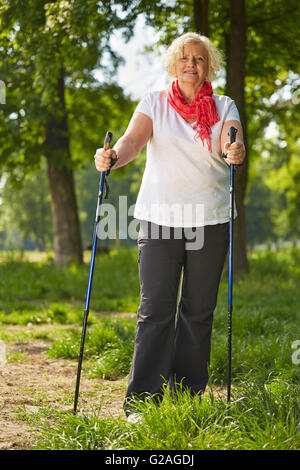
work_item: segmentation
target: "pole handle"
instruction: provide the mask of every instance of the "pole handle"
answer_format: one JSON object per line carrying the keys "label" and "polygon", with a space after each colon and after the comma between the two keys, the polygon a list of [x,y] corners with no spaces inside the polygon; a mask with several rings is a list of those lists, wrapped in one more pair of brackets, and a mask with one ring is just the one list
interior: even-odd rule
{"label": "pole handle", "polygon": [[[104,144],[104,148],[106,151],[109,147],[110,149],[110,144],[112,140],[112,134],[111,132],[107,132],[105,137]],[[108,170],[105,172],[105,176],[108,176],[113,165],[117,162],[118,158],[118,156],[114,157],[116,158],[111,159],[110,166],[109,170]],[[107,198],[109,190],[108,189],[107,184],[106,182],[106,186]]]}
{"label": "pole handle", "polygon": [[235,127],[231,126],[229,130],[228,134],[230,138],[230,142],[231,144],[235,142],[236,140],[237,129]]}
{"label": "pole handle", "polygon": [[[101,205],[102,199],[102,195],[103,187],[104,185],[106,190],[105,199],[109,198],[108,197],[109,193],[109,186],[105,178],[109,175],[111,167],[115,164],[118,158],[114,158],[116,159],[111,159],[110,166],[110,167],[106,172],[102,172],[101,176],[100,187],[101,201],[99,198],[100,203],[98,204]],[[106,150],[110,148],[110,144],[112,140],[112,134],[109,130],[106,134],[104,141],[104,149]],[[98,212],[98,208],[97,211],[96,218],[97,220]],[[100,194],[99,197],[100,199]]]}
{"label": "pole handle", "polygon": [[107,150],[110,146],[110,144],[112,140],[112,134],[111,132],[107,132],[104,140],[104,149]]}
{"label": "pole handle", "polygon": [[[231,144],[235,142],[236,140],[237,129],[233,126],[232,125],[229,129],[228,135],[230,138],[230,142]],[[226,159],[228,155],[224,153],[222,153],[222,158]],[[242,165],[234,165],[233,168],[234,170],[240,166]]]}

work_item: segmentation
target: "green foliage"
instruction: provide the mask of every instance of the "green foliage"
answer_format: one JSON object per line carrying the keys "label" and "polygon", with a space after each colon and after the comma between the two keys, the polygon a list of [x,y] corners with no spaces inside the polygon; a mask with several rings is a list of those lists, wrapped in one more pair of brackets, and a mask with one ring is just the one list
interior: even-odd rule
{"label": "green foliage", "polygon": [[[75,87],[67,89],[67,94],[66,98],[68,114],[70,145],[72,158],[77,167],[87,170],[90,162],[94,163],[93,159],[96,149],[103,146],[105,136],[107,131],[111,131],[113,134],[112,146],[116,141],[124,132],[136,105],[129,96],[125,96],[123,90],[115,83],[112,77],[109,83],[99,83],[95,82],[90,88],[85,87],[79,88]],[[124,168],[120,173],[124,175]],[[97,173],[94,166],[94,172]]]}
{"label": "green foliage", "polygon": [[[79,0],[47,3],[43,0],[33,0],[27,4],[18,0],[11,0],[0,6],[1,46],[0,75],[6,86],[6,105],[0,107],[0,131],[1,163],[9,174],[9,181],[22,181],[27,174],[39,172],[41,156],[45,154],[44,141],[46,123],[50,113],[57,113],[59,108],[55,89],[63,67],[69,143],[72,160],[64,163],[69,167],[80,168],[76,180],[84,245],[91,240],[96,197],[87,183],[93,180],[96,193],[98,173],[92,170],[94,151],[101,146],[107,129],[113,131],[115,141],[124,132],[135,105],[113,81],[113,74],[122,59],[111,49],[108,31],[121,30],[127,40],[131,36],[137,15],[144,15],[148,24],[160,32],[160,42],[152,47],[164,47],[182,32],[195,29],[194,1],[153,2],[137,1],[100,2]],[[286,2],[282,0],[271,1],[249,0],[246,4],[247,42],[246,73],[246,108],[248,119],[248,154],[250,162],[250,187],[247,200],[248,239],[252,243],[272,240],[279,237],[299,238],[297,223],[299,217],[298,132],[295,124],[298,120],[299,67],[298,60],[300,44],[296,26],[300,12],[297,0]],[[51,232],[46,193],[41,200],[41,206],[45,203],[47,219],[39,222],[28,209],[34,201],[36,192],[29,196],[24,187],[19,196],[23,203],[21,230],[17,235],[23,237],[31,231],[30,237],[42,244],[49,243]],[[141,179],[145,155],[128,166],[110,174],[113,187],[110,198],[117,208],[116,197],[120,194],[128,194],[130,204],[134,202]],[[210,39],[224,52],[229,25],[228,2],[210,0],[208,18]],[[17,196],[8,201],[8,196],[6,200],[9,207],[3,211],[10,227],[15,224],[13,217]],[[271,141],[264,138],[270,121],[277,123],[279,135]],[[255,163],[266,150],[272,155],[266,172],[264,161],[261,166]],[[37,184],[38,174],[32,177],[32,185]],[[60,165],[66,157],[58,153]],[[223,81],[216,83],[222,93]],[[26,177],[26,189],[30,186]],[[10,230],[11,238],[16,235]]]}
{"label": "green foliage", "polygon": [[34,174],[26,176],[21,187],[17,187],[11,183],[7,174],[6,183],[1,193],[1,197],[0,214],[1,218],[0,227],[0,232],[3,238],[3,246],[7,248],[9,236],[13,231],[17,231],[24,243],[30,241],[34,242],[40,250],[44,250],[51,245],[52,237],[52,225],[50,203],[50,197],[47,177],[46,173],[45,162],[42,162],[40,171]]}
{"label": "green foliage", "polygon": [[[300,214],[299,200],[300,196],[299,175],[299,142],[297,142],[297,136],[293,133],[289,134],[289,126],[282,127],[285,135],[286,142],[282,140],[275,135],[273,141],[266,139],[261,159],[255,159],[252,165],[251,172],[251,182],[246,201],[248,233],[248,238],[250,243],[275,240],[279,238],[284,239],[299,239],[300,233],[300,228],[298,222]],[[284,131],[284,127],[288,128]]]}
{"label": "green foliage", "polygon": [[[55,252],[55,264],[75,260],[82,262],[81,236],[77,221],[77,207],[74,195],[72,170],[92,158],[96,150],[103,141],[107,129],[118,124],[119,133],[123,125],[122,119],[131,107],[130,99],[124,97],[121,88],[110,83],[121,58],[111,47],[109,31],[122,30],[127,40],[131,36],[137,13],[127,0],[105,2],[76,0],[49,2],[45,0],[34,0],[25,3],[19,0],[10,0],[0,6],[1,31],[0,35],[1,45],[0,72],[7,89],[7,104],[0,108],[0,125],[1,169],[9,173],[10,181],[17,182],[24,180],[25,176],[38,170],[41,157],[46,156],[48,164],[54,222]],[[66,222],[62,205],[67,206],[70,213],[70,223]],[[64,244],[58,234],[57,225],[64,226]],[[96,80],[96,73],[102,69],[102,81]],[[61,178],[53,177],[55,171]]]}
{"label": "green foliage", "polygon": [[[123,125],[121,115],[128,113],[129,100],[124,97],[122,91],[117,85],[109,84],[121,59],[117,53],[111,49],[109,31],[120,29],[127,39],[131,36],[137,13],[128,1],[106,2],[76,0],[72,1],[50,2],[43,0],[33,0],[25,3],[19,0],[9,0],[0,7],[1,33],[1,46],[0,75],[6,86],[6,105],[0,108],[0,129],[1,163],[16,181],[23,179],[25,174],[37,170],[41,156],[46,154],[45,141],[46,126],[50,116],[54,116],[60,121],[63,110],[62,101],[66,101],[69,135],[64,137],[71,138],[72,161],[57,147],[53,157],[56,164],[73,168],[84,159],[90,158],[103,141],[107,127],[119,128]],[[64,80],[65,97],[59,96],[58,86],[62,76]],[[95,71],[102,69],[102,79],[100,83],[95,77]]]}
{"label": "green foliage", "polygon": [[277,220],[277,231],[282,237],[284,234],[299,235],[299,226],[298,222],[300,214],[300,205],[299,201],[300,195],[300,159],[298,153],[293,153],[287,162],[278,170],[271,170],[266,184],[273,192],[277,192],[283,196],[283,203],[280,207],[272,207],[274,220]]}

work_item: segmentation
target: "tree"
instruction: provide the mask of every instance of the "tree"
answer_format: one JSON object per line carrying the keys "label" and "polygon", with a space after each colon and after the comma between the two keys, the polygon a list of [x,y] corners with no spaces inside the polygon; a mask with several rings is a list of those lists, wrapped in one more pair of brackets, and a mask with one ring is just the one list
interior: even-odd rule
{"label": "tree", "polygon": [[[246,36],[247,34],[245,0],[230,0],[222,15],[221,11],[217,12],[219,18],[223,16],[225,26],[223,32],[225,43],[226,67],[226,83],[225,94],[231,97],[235,102],[239,111],[244,137],[245,146],[247,149],[247,127],[245,101],[245,78],[246,56]],[[235,222],[234,239],[234,273],[241,273],[248,270],[246,230],[245,212],[245,208],[244,204],[247,186],[248,164],[247,155],[244,164],[235,175],[235,199],[238,216]],[[209,36],[209,0],[194,0],[193,17],[197,32]]]}
{"label": "tree", "polygon": [[194,0],[193,7],[193,14],[195,26],[195,29],[197,33],[202,34],[206,36],[209,36],[209,24],[208,20],[209,4],[209,0]]}
{"label": "tree", "polygon": [[[226,52],[226,95],[230,96],[235,102],[239,111],[241,122],[243,129],[245,146],[247,150],[247,128],[245,98],[245,79],[246,57],[246,21],[245,0],[230,0],[229,5],[229,13],[230,25],[228,33],[225,32]],[[238,274],[248,270],[248,264],[246,248],[246,232],[245,209],[244,204],[247,186],[248,166],[248,159],[246,154],[245,162],[242,167],[236,172],[235,181],[235,200],[237,208],[238,217],[235,223],[234,238],[234,244],[235,246],[233,270]]]}
{"label": "tree", "polygon": [[[133,26],[137,13],[129,0],[99,2],[95,0],[63,0],[59,1],[31,0],[24,2],[20,0],[9,0],[2,4],[0,11],[1,29],[1,61],[0,72],[7,86],[7,105],[1,109],[0,145],[2,150],[1,163],[14,179],[19,181],[29,172],[35,171],[38,167],[41,156],[46,157],[51,198],[55,255],[56,265],[82,261],[82,248],[73,173],[78,161],[71,153],[70,130],[70,117],[72,106],[76,101],[76,91],[86,88],[96,89],[99,84],[93,75],[96,68],[103,67],[103,61],[108,61],[113,72],[121,59],[111,50],[108,31],[120,28],[128,39],[132,33]],[[72,90],[73,99],[67,101],[67,90]],[[104,76],[109,77],[106,69]]]}
{"label": "tree", "polygon": [[4,187],[1,192],[0,219],[0,231],[5,238],[9,232],[15,231],[19,235],[23,242],[23,248],[26,241],[29,241],[39,249],[43,251],[50,247],[52,238],[52,226],[51,221],[50,198],[47,177],[46,162],[42,161],[42,167],[40,171],[26,176],[22,183],[22,187],[17,187],[9,181],[9,175]]}

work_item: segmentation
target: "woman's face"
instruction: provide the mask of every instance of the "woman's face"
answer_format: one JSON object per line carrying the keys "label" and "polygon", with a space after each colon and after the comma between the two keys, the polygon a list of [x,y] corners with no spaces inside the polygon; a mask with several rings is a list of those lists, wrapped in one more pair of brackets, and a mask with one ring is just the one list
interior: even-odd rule
{"label": "woman's face", "polygon": [[176,61],[175,68],[176,76],[178,80],[179,84],[192,84],[197,87],[197,86],[201,87],[206,79],[208,72],[208,56],[206,48],[203,44],[199,43],[190,43],[185,45],[183,49],[183,56]]}

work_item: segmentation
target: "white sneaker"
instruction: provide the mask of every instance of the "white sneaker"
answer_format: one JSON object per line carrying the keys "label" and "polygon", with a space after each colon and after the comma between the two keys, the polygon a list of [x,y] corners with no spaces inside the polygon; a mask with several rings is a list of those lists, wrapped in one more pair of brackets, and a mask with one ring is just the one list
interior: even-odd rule
{"label": "white sneaker", "polygon": [[137,423],[141,421],[142,419],[142,414],[140,413],[134,412],[136,413],[132,413],[127,417],[127,421],[131,423]]}

